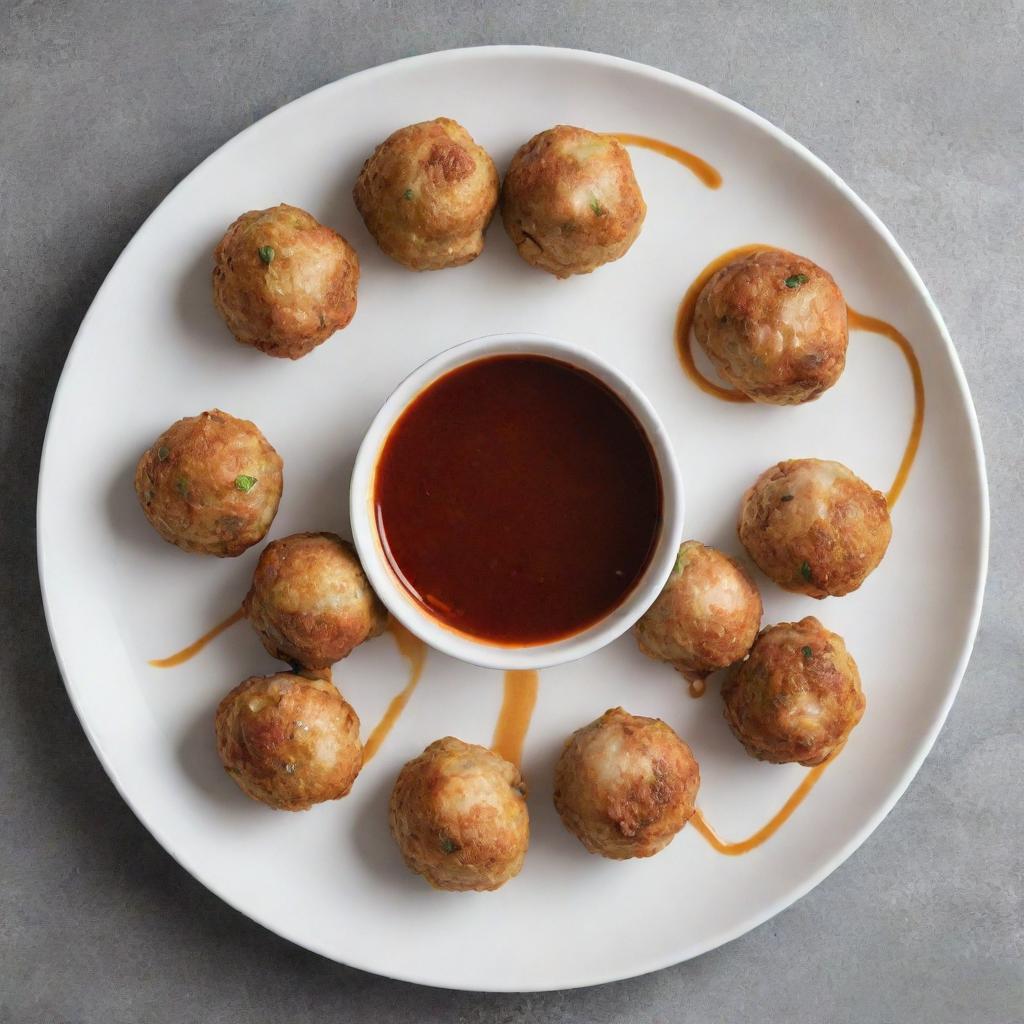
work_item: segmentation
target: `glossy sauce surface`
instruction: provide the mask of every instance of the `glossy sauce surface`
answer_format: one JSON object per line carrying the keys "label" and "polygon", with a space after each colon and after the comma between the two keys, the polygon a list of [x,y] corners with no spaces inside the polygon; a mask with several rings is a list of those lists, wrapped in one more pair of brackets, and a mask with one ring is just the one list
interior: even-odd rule
{"label": "glossy sauce surface", "polygon": [[517,766],[521,765],[522,750],[536,703],[540,676],[536,670],[510,670],[505,672],[503,701],[492,739],[491,750]]}
{"label": "glossy sauce surface", "polygon": [[894,505],[904,488],[918,450],[923,426],[925,406],[925,395],[922,371],[914,349],[906,337],[891,324],[881,319],[865,315],[847,306],[849,330],[863,330],[878,334],[887,338],[898,346],[907,363],[912,379],[914,402],[914,410],[910,433],[896,476],[886,496],[890,507]]}
{"label": "glossy sauce surface", "polygon": [[828,765],[835,758],[833,757],[808,771],[801,782],[773,817],[762,827],[745,839],[733,842],[723,841],[705,819],[701,811],[696,809],[689,822],[717,852],[729,856],[738,856],[749,852],[766,842],[788,819],[799,806],[820,778]]}
{"label": "glossy sauce surface", "polygon": [[667,142],[646,136],[629,133],[610,133],[613,138],[626,145],[647,149],[669,158],[686,167],[709,189],[718,189],[722,183],[722,175],[717,169],[697,155]]}
{"label": "glossy sauce surface", "polygon": [[387,630],[392,636],[400,653],[408,661],[409,673],[406,684],[390,702],[384,714],[365,742],[363,750],[363,761],[364,765],[374,757],[407,705],[421,678],[427,655],[427,648],[424,642],[409,631],[393,617],[389,617]]}
{"label": "glossy sauce surface", "polygon": [[393,427],[381,450],[374,485],[375,512],[382,545],[395,573],[409,593],[445,625],[488,642],[513,645],[542,643],[572,635],[596,622],[622,602],[648,565],[661,524],[661,483],[651,447],[640,424],[613,392],[591,375],[555,359],[530,355],[505,355],[476,360],[441,377],[414,399]]}
{"label": "glossy sauce surface", "polygon": [[150,660],[149,664],[153,667],[160,668],[169,668],[176,667],[186,662],[196,655],[218,636],[233,625],[245,618],[245,609],[240,607],[230,616],[204,634],[198,639],[176,653],[164,658]]}

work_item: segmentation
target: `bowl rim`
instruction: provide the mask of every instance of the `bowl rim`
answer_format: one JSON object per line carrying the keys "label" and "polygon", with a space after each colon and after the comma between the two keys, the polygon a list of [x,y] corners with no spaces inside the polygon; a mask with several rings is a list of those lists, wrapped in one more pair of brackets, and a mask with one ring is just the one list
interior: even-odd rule
{"label": "bowl rim", "polygon": [[[576,343],[528,331],[484,335],[451,346],[420,364],[399,383],[380,407],[360,443],[350,481],[349,510],[354,544],[370,584],[394,618],[432,648],[464,662],[489,669],[522,670],[547,668],[586,657],[623,635],[655,601],[673,569],[681,541],[685,509],[684,488],[672,442],[655,409],[637,385],[606,360]],[[506,355],[537,355],[555,359],[591,375],[607,386],[635,417],[647,437],[661,478],[662,514],[654,550],[641,576],[621,602],[595,623],[568,637],[532,645],[506,645],[474,637],[434,619],[397,579],[379,536],[373,502],[374,483],[380,454],[393,427],[416,398],[450,371],[485,358]]]}

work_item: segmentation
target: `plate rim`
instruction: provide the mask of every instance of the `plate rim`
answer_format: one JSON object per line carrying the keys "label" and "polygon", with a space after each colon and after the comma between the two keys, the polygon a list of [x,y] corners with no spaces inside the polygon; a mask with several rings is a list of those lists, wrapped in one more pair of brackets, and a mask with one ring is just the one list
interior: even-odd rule
{"label": "plate rim", "polygon": [[[335,962],[380,976],[430,987],[483,992],[542,992],[593,986],[645,975],[695,958],[754,930],[802,898],[845,862],[869,838],[907,790],[931,750],[958,693],[976,641],[988,572],[990,540],[990,499],[984,450],[977,414],[961,362],[941,314],[921,276],[884,222],[834,170],[797,140],[765,118],[729,97],[681,75],[641,62],[596,51],[538,45],[498,44],[431,51],[379,64],[327,82],[273,110],[217,147],[177,183],[146,216],[107,272],[74,336],[51,401],[39,462],[35,520],[38,576],[45,620],[54,655],[70,701],[88,741],[112,784],[134,815],[173,860],[205,888],[237,912],[285,940]],[[239,906],[205,878],[203,868],[175,850],[155,816],[144,812],[129,798],[121,777],[81,709],[71,671],[58,639],[47,583],[47,560],[44,545],[44,509],[48,507],[50,450],[54,442],[55,415],[67,399],[69,372],[85,349],[80,343],[114,275],[130,255],[160,208],[226,149],[238,145],[253,130],[324,91],[351,79],[383,77],[410,63],[425,64],[476,59],[480,57],[554,59],[625,71],[692,93],[753,125],[814,168],[848,200],[890,250],[925,304],[946,349],[956,385],[966,410],[980,500],[977,569],[966,640],[952,672],[951,685],[899,780],[859,830],[833,856],[784,895],[736,926],[724,929],[708,939],[621,970],[590,972],[585,965],[560,968],[557,977],[531,988],[498,982],[482,987],[426,977],[413,970],[382,970],[350,956],[343,960],[320,943],[296,936],[293,929],[269,923],[261,914]]]}

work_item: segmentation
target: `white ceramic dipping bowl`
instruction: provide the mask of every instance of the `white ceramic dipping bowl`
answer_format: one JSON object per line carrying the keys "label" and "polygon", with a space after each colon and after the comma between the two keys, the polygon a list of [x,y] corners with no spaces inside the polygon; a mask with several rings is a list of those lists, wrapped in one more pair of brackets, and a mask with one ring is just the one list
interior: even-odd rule
{"label": "white ceramic dipping bowl", "polygon": [[[357,455],[351,480],[350,511],[354,542],[370,583],[394,617],[431,647],[460,660],[492,669],[538,669],[574,660],[595,652],[624,633],[655,600],[672,570],[681,539],[684,516],[684,492],[670,440],[652,405],[637,387],[608,364],[577,345],[539,335],[505,334],[482,337],[451,347],[414,370],[387,399],[369,427]],[[383,547],[377,526],[374,499],[376,469],[381,452],[393,426],[411,402],[438,379],[456,368],[480,359],[501,355],[536,355],[554,358],[587,372],[605,384],[631,412],[645,432],[656,461],[662,485],[662,517],[655,550],[642,576],[622,601],[603,618],[575,634],[557,640],[528,645],[508,645],[474,637],[439,620],[408,591],[397,576]]]}

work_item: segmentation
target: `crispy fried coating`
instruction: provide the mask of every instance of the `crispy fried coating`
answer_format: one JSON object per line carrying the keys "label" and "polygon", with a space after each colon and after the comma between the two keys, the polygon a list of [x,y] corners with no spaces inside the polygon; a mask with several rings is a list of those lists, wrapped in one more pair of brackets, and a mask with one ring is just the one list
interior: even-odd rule
{"label": "crispy fried coating", "polygon": [[221,701],[214,718],[218,753],[227,772],[248,796],[278,810],[304,810],[315,804],[346,796],[362,767],[362,747],[359,737],[359,720],[355,712],[330,682],[284,673],[264,677],[251,677],[237,686]]}
{"label": "crispy fried coating", "polygon": [[385,254],[412,271],[435,270],[463,265],[475,259],[483,249],[485,232],[498,202],[499,177],[491,157],[458,122],[444,117],[403,127],[384,140],[367,159],[354,187],[354,201],[367,227]]}
{"label": "crispy fried coating", "polygon": [[386,610],[370,586],[352,544],[332,533],[299,533],[271,542],[261,554],[243,608],[267,651],[275,658],[309,669],[322,669],[348,656],[356,646],[382,633],[387,621]]}
{"label": "crispy fried coating", "polygon": [[135,472],[135,490],[146,518],[165,540],[189,552],[229,557],[238,555],[264,538],[277,512],[283,485],[281,458],[253,422],[238,419],[217,409],[174,422],[141,456]]}
{"label": "crispy fried coating", "polygon": [[758,567],[784,589],[818,598],[844,595],[857,589],[880,562],[886,552],[892,531],[887,500],[841,463],[816,459],[801,459],[782,462],[765,471],[743,496],[738,525],[739,538]]}
{"label": "crispy fried coating", "polygon": [[713,275],[699,295],[694,316],[694,335],[722,377],[756,402],[787,405],[812,401],[835,384],[844,369],[848,338],[846,302],[832,275],[808,259],[783,250],[764,249],[735,260]]}
{"label": "crispy fried coating", "polygon": [[535,136],[516,151],[502,185],[501,202],[503,224],[521,256],[529,263],[560,278],[589,273],[603,264],[622,258],[639,235],[646,213],[646,205],[636,180],[628,152],[615,138],[572,126],[559,125]]}
{"label": "crispy fried coating", "polygon": [[689,748],[663,720],[633,716],[621,708],[609,709],[600,718],[574,733],[568,740],[555,769],[554,804],[565,825],[589,851],[611,859],[650,857],[664,849],[692,816],[700,781],[699,767]]}
{"label": "crispy fried coating", "polygon": [[862,717],[866,706],[857,666],[840,636],[825,629],[815,617],[807,617],[796,623],[782,623],[763,629],[746,660],[734,668],[722,691],[726,720],[750,756],[774,763],[798,762],[809,767],[819,764],[841,747]]}
{"label": "crispy fried coating", "polygon": [[490,750],[448,736],[429,745],[423,753],[405,765],[396,780],[390,800],[390,828],[408,867],[437,889],[453,891],[489,891],[497,889],[520,872],[529,841],[529,818],[525,799],[526,787],[518,768]]}
{"label": "crispy fried coating", "polygon": [[351,322],[356,310],[360,267],[356,252],[341,235],[318,222],[309,212],[282,203],[275,207],[241,214],[228,229],[214,252],[213,291],[215,304],[238,343],[250,345],[271,356],[299,359]]}
{"label": "crispy fried coating", "polygon": [[635,635],[642,652],[653,658],[668,662],[688,679],[696,681],[743,658],[757,636],[762,614],[762,602],[757,588],[740,565],[720,551],[691,540],[681,545],[674,569],[660,595],[635,626]]}

